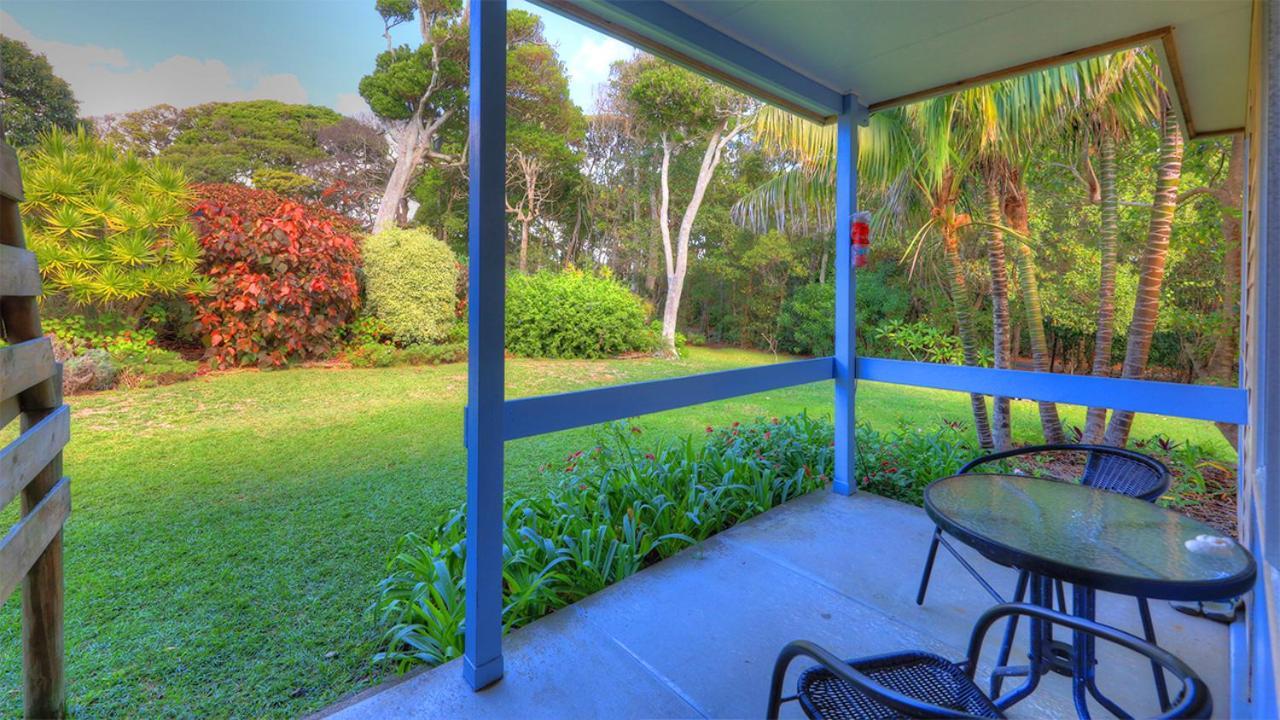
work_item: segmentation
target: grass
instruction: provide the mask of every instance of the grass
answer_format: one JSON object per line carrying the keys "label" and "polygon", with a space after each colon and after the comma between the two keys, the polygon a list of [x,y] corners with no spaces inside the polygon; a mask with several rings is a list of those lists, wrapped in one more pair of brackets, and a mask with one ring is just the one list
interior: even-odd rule
{"label": "grass", "polygon": [[[74,425],[65,465],[73,484],[73,512],[65,532],[68,680],[72,710],[77,716],[226,717],[294,716],[313,711],[380,679],[369,661],[377,629],[367,611],[394,540],[405,531],[425,528],[462,500],[466,491],[460,415],[466,388],[466,365],[361,370],[313,369],[219,374],[175,385],[72,398]],[[695,349],[687,360],[549,361],[513,360],[508,363],[508,395],[513,397],[772,362],[772,357],[748,351]],[[830,414],[831,384],[820,383],[648,416],[638,421],[647,434],[699,433],[709,424],[798,412]],[[960,394],[863,383],[858,390],[859,417],[884,428],[900,421],[922,425],[967,417],[967,399]],[[591,443],[590,429],[520,440],[507,445],[508,488],[519,493],[542,486],[539,468]],[[0,715],[20,713],[19,598],[15,595],[0,612]],[[1164,434],[1213,447],[1226,460],[1235,454],[1211,424],[1143,416],[1134,435]],[[1020,402],[1015,419],[1015,437],[1032,442],[1039,432],[1033,405]],[[1082,409],[1062,408],[1067,423],[1082,423]],[[3,514],[5,528],[15,519],[12,506]]]}

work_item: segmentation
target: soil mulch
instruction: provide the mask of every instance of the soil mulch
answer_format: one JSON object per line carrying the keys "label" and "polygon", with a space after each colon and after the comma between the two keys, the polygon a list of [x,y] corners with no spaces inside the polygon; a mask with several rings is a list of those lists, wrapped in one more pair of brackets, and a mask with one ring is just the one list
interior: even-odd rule
{"label": "soil mulch", "polygon": [[1180,502],[1172,508],[1186,515],[1206,523],[1221,531],[1227,536],[1238,539],[1237,516],[1236,477],[1234,471],[1213,466],[1208,466],[1201,469],[1205,479],[1205,488],[1203,492],[1187,489],[1180,493]]}

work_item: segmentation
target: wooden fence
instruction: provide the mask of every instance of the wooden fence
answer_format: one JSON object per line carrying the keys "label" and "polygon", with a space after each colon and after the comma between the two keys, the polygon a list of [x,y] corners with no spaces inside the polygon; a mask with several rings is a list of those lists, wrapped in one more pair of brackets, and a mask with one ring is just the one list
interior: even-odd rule
{"label": "wooden fence", "polygon": [[23,673],[25,716],[33,718],[64,717],[66,709],[64,672],[62,527],[70,511],[69,480],[62,475],[62,449],[69,439],[70,414],[61,397],[61,365],[55,361],[50,340],[43,335],[37,298],[40,292],[40,278],[34,254],[25,249],[19,205],[23,195],[16,152],[0,141],[0,316],[5,344],[0,349],[0,428],[21,417],[20,435],[0,451],[0,509],[20,494],[22,515],[0,541],[0,603],[5,603],[20,584],[22,588]]}

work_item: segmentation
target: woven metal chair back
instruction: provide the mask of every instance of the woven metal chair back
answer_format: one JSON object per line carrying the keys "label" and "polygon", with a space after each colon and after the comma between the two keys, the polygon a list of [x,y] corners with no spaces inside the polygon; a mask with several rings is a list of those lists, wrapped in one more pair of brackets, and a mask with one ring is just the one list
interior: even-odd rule
{"label": "woven metal chair back", "polygon": [[965,465],[960,472],[967,473],[986,470],[984,466],[1006,459],[1029,459],[1033,457],[1066,459],[1084,457],[1083,467],[1066,462],[1060,465],[1080,468],[1073,479],[1084,485],[1153,502],[1168,490],[1171,477],[1166,466],[1150,456],[1130,450],[1106,446],[1078,444],[1055,444],[1030,446],[982,456]]}

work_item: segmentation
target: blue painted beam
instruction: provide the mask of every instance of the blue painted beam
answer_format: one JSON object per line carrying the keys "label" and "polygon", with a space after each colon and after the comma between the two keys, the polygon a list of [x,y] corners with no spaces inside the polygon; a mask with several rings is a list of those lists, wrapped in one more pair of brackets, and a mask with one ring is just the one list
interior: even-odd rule
{"label": "blue painted beam", "polygon": [[537,4],[573,18],[604,33],[663,57],[762,99],[818,121],[827,121],[842,111],[842,97],[840,93],[802,74],[661,0],[531,0]]}
{"label": "blue painted beam", "polygon": [[1006,370],[871,358],[857,358],[855,368],[856,378],[863,380],[1053,402],[1118,409],[1171,416],[1238,424],[1247,423],[1247,391],[1233,388],[1013,370]]}
{"label": "blue painted beam", "polygon": [[467,485],[466,626],[463,669],[464,678],[474,690],[483,688],[502,678],[503,462],[504,330],[506,219],[505,196],[506,0],[477,0],[470,4],[469,282],[468,410],[466,414],[467,458]]}
{"label": "blue painted beam", "polygon": [[857,206],[858,105],[852,96],[845,96],[841,113],[837,118],[836,211],[834,236],[835,248],[835,311],[833,376],[835,380],[834,395],[834,467],[832,491],[849,496],[857,486],[853,479],[856,473],[855,410],[856,382],[854,368],[856,355],[856,276],[853,268],[850,235],[853,215]]}
{"label": "blue painted beam", "polygon": [[505,403],[504,438],[511,440],[704,403],[717,400],[832,379],[832,357],[820,358],[620,385],[566,393],[510,400]]}

